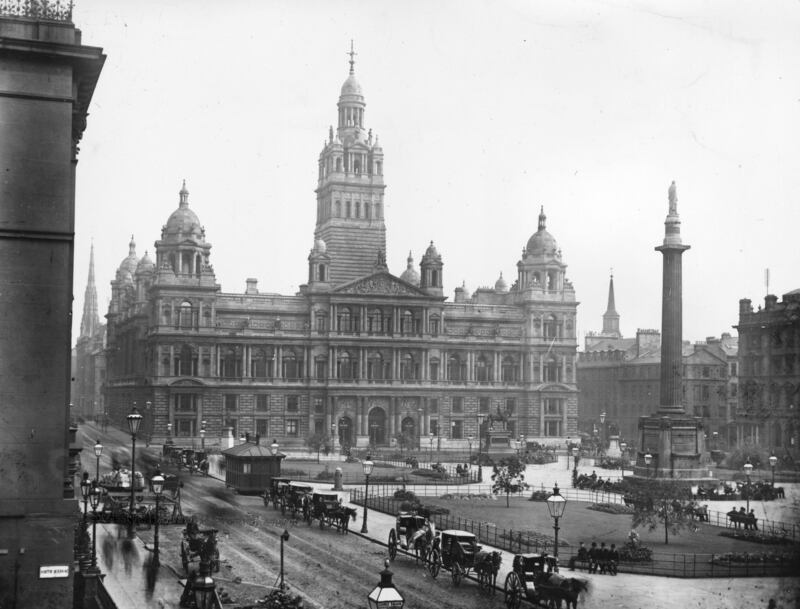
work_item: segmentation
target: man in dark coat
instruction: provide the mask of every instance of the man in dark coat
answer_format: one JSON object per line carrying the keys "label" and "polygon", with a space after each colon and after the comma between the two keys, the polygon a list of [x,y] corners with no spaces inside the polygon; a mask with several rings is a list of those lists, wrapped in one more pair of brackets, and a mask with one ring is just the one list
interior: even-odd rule
{"label": "man in dark coat", "polygon": [[597,569],[598,554],[598,550],[596,542],[592,542],[588,553],[589,564],[588,573],[595,573]]}
{"label": "man in dark coat", "polygon": [[609,572],[613,575],[617,575],[617,570],[619,559],[619,553],[616,548],[615,544],[612,543],[609,552],[609,557],[608,566]]}
{"label": "man in dark coat", "polygon": [[609,549],[606,547],[605,542],[601,542],[601,545],[598,554],[599,571],[601,574],[605,574],[607,570],[608,563],[609,557]]}

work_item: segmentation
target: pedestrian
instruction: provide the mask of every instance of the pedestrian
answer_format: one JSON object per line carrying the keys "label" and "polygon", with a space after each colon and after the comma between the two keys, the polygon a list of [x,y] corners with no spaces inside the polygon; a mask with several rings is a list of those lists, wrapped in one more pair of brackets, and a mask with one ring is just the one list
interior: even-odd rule
{"label": "pedestrian", "polygon": [[605,542],[601,542],[600,548],[598,552],[598,556],[599,570],[600,574],[605,574],[607,570],[608,561],[609,557],[609,551],[606,546]]}
{"label": "pedestrian", "polygon": [[757,531],[758,530],[757,523],[757,518],[754,512],[754,509],[751,509],[749,514],[748,517],[748,524],[751,528],[752,529]]}
{"label": "pedestrian", "polygon": [[583,541],[581,541],[578,548],[577,555],[572,557],[569,562],[569,568],[574,571],[576,561],[584,562],[588,560],[588,551]]}
{"label": "pedestrian", "polygon": [[739,520],[745,530],[749,530],[749,526],[747,520],[747,515],[746,510],[744,506],[741,506],[739,512]]}
{"label": "pedestrian", "polygon": [[588,570],[589,573],[595,573],[597,568],[598,552],[597,544],[593,541],[590,548],[588,552],[589,565]]}
{"label": "pedestrian", "polygon": [[615,544],[612,543],[610,548],[609,555],[609,570],[612,575],[616,575],[619,561],[619,553],[616,548]]}

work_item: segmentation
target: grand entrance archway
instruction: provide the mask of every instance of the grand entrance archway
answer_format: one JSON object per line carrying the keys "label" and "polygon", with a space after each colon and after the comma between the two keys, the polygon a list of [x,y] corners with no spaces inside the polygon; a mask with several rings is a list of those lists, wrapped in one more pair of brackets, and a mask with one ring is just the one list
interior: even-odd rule
{"label": "grand entrance archway", "polygon": [[353,423],[350,417],[345,416],[338,419],[337,426],[339,443],[343,446],[353,446]]}
{"label": "grand entrance archway", "polygon": [[368,431],[371,446],[386,445],[386,413],[382,407],[375,407],[369,412],[368,419]]}
{"label": "grand entrance archway", "polygon": [[404,417],[401,422],[401,431],[403,439],[401,446],[407,448],[417,447],[418,441],[417,427],[414,419],[410,417]]}

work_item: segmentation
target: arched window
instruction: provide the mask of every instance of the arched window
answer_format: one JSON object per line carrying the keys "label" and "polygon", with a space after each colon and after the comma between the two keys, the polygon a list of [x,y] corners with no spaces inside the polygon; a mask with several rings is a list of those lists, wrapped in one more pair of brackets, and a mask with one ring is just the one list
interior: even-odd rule
{"label": "arched window", "polygon": [[316,328],[317,332],[323,333],[327,331],[328,326],[327,321],[327,315],[323,312],[317,312],[315,315],[315,320]]}
{"label": "arched window", "polygon": [[179,313],[179,319],[178,324],[181,329],[190,329],[194,327],[194,312],[191,303],[187,301],[183,301],[180,306]]}
{"label": "arched window", "polygon": [[448,362],[448,381],[466,381],[466,364],[457,354],[449,355]]}
{"label": "arched window", "polygon": [[220,376],[224,378],[240,378],[242,375],[242,365],[241,352],[236,348],[228,347],[222,350],[221,365]]}
{"label": "arched window", "polygon": [[354,380],[358,378],[357,371],[358,360],[350,355],[350,353],[345,351],[340,354],[337,360],[337,377],[341,380]]}
{"label": "arched window", "polygon": [[291,380],[303,379],[303,361],[302,356],[298,356],[293,350],[284,351],[282,358],[282,375],[284,379]]}
{"label": "arched window", "polygon": [[418,377],[418,365],[410,353],[407,353],[402,356],[400,364],[400,372],[401,380],[406,381],[416,380]]}
{"label": "arched window", "polygon": [[266,350],[262,349],[254,349],[252,353],[251,362],[251,373],[253,377],[259,379],[268,378],[267,370],[268,364],[268,356]]}
{"label": "arched window", "polygon": [[491,381],[491,372],[492,368],[491,361],[486,355],[480,355],[476,361],[475,366],[475,379],[479,382],[487,382]]}
{"label": "arched window", "polygon": [[438,358],[432,358],[429,360],[430,374],[430,380],[434,382],[439,380],[440,368],[440,362]]}
{"label": "arched window", "polygon": [[162,306],[162,317],[163,323],[168,324],[170,324],[171,318],[171,309],[170,305],[166,304]]}
{"label": "arched window", "polygon": [[382,315],[381,309],[375,309],[370,309],[367,314],[368,315],[367,324],[367,330],[369,334],[383,334]]}
{"label": "arched window", "polygon": [[[337,217],[341,217],[341,202],[337,200],[334,205],[334,216]],[[337,160],[338,164],[339,160]]]}
{"label": "arched window", "polygon": [[339,310],[338,319],[338,333],[349,333],[351,330],[351,310],[347,307],[343,307]]}
{"label": "arched window", "polygon": [[516,382],[518,375],[518,367],[512,356],[505,356],[502,361],[502,382]]}
{"label": "arched window", "polygon": [[384,380],[384,361],[380,352],[372,352],[368,354],[367,378],[372,381],[380,380]]}
{"label": "arched window", "polygon": [[405,310],[402,315],[401,324],[401,334],[405,335],[414,334],[414,318],[412,312],[409,310]]}
{"label": "arched window", "polygon": [[557,319],[554,315],[550,315],[545,318],[544,323],[544,337],[551,340],[561,337],[560,328],[560,324]]}
{"label": "arched window", "polygon": [[318,267],[318,281],[322,282],[326,281],[326,268],[324,264],[319,264]]}
{"label": "arched window", "polygon": [[197,353],[188,345],[183,345],[175,360],[174,374],[177,376],[197,376],[198,372],[198,360]]}
{"label": "arched window", "polygon": [[561,369],[558,361],[555,356],[551,356],[544,364],[544,382],[561,382]]}

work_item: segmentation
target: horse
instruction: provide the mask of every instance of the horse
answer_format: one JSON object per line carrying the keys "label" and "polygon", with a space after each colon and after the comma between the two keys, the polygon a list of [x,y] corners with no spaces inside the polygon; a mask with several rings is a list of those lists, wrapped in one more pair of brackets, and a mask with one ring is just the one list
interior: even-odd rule
{"label": "horse", "polygon": [[542,600],[553,601],[558,608],[560,609],[562,600],[566,601],[567,608],[577,609],[577,605],[581,594],[584,593],[588,595],[590,591],[590,581],[580,578],[565,578],[555,573],[546,573],[536,588],[537,593]]}
{"label": "horse", "polygon": [[340,533],[347,534],[349,531],[349,521],[351,517],[355,523],[357,514],[357,510],[346,506],[341,506],[337,515]]}
{"label": "horse", "polygon": [[418,562],[425,560],[432,546],[433,540],[435,536],[435,526],[432,521],[426,521],[426,524],[415,531],[408,540],[408,547],[413,550]]}
{"label": "horse", "polygon": [[485,587],[494,593],[497,576],[502,560],[502,556],[500,552],[496,551],[489,552],[482,550],[475,555],[474,568],[475,572],[478,577],[479,581],[484,583]]}

